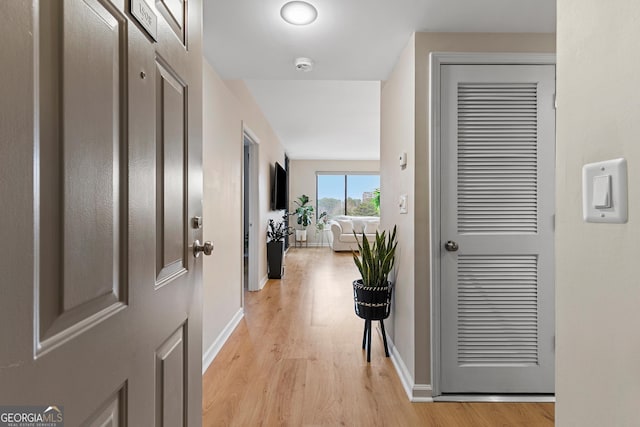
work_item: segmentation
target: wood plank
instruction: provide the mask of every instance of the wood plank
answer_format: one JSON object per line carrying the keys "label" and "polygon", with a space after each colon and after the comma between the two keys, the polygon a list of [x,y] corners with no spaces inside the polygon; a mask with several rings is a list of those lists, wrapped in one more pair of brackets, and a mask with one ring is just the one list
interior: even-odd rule
{"label": "wood plank", "polygon": [[361,348],[363,321],[354,314],[351,282],[359,276],[349,253],[335,253],[325,248],[291,248],[286,255],[286,273],[282,280],[270,280],[262,291],[245,293],[245,318],[231,336],[205,374],[203,398],[203,426],[269,426],[273,425],[308,426],[485,426],[552,426],[554,422],[554,405],[530,403],[410,403],[390,359],[385,357],[382,341],[376,332],[372,336],[373,343],[371,364],[366,364],[366,354]]}

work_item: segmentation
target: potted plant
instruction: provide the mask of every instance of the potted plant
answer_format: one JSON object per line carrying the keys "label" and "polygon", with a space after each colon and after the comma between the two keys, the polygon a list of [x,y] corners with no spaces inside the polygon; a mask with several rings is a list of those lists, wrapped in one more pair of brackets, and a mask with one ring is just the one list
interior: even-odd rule
{"label": "potted plant", "polygon": [[269,219],[267,233],[267,249],[268,271],[268,279],[280,279],[283,274],[283,269],[282,264],[284,253],[284,243],[286,238],[292,233],[288,227],[286,227],[284,221],[279,221],[277,222],[272,219]]}
{"label": "potted plant", "polygon": [[362,349],[367,349],[367,362],[370,362],[371,342],[371,321],[379,320],[385,349],[385,355],[389,357],[386,335],[383,320],[389,316],[391,307],[392,285],[388,278],[395,262],[395,253],[397,245],[396,236],[396,225],[393,229],[388,235],[386,231],[376,234],[373,244],[369,243],[364,233],[362,235],[362,240],[358,242],[359,253],[353,252],[353,259],[361,275],[361,279],[353,281],[355,313],[361,318],[365,320]]}
{"label": "potted plant", "polygon": [[329,220],[328,213],[324,210],[318,217],[316,221],[315,227],[316,229],[316,239],[317,241],[317,236],[320,232],[321,235],[320,246],[323,246],[324,242],[324,231],[326,228],[328,224]]}
{"label": "potted plant", "polygon": [[296,200],[293,202],[298,206],[295,210],[292,215],[297,215],[297,224],[301,225],[303,229],[296,229],[296,242],[307,242],[307,232],[306,228],[311,224],[313,216],[314,210],[312,205],[308,204],[310,200],[307,195],[303,194]]}
{"label": "potted plant", "polygon": [[328,223],[329,219],[328,218],[328,213],[324,210],[318,217],[316,223],[316,229],[319,231],[323,231]]}

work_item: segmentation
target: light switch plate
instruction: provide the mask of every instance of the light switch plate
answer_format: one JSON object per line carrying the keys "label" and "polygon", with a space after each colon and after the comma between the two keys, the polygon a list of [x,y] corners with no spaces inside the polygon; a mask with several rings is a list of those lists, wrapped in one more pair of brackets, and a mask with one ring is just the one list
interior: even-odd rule
{"label": "light switch plate", "polygon": [[407,152],[401,152],[399,155],[399,164],[401,168],[405,168],[407,165]]}
{"label": "light switch plate", "polygon": [[583,201],[583,218],[586,222],[601,223],[626,223],[628,219],[627,163],[624,158],[617,159],[583,165],[582,173]]}
{"label": "light switch plate", "polygon": [[408,196],[406,194],[402,194],[399,198],[399,208],[400,214],[406,214],[408,213],[407,200]]}

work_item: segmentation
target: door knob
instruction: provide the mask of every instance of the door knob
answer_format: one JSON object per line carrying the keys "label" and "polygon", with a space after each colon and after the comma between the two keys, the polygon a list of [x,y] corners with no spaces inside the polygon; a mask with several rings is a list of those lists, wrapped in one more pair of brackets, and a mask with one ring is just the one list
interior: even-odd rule
{"label": "door knob", "polygon": [[199,257],[200,253],[203,253],[208,256],[212,254],[214,247],[211,241],[206,241],[201,245],[199,241],[200,240],[196,240],[193,245],[193,253],[195,258]]}
{"label": "door knob", "polygon": [[444,246],[447,251],[453,252],[458,251],[459,247],[457,243],[453,241],[447,241]]}

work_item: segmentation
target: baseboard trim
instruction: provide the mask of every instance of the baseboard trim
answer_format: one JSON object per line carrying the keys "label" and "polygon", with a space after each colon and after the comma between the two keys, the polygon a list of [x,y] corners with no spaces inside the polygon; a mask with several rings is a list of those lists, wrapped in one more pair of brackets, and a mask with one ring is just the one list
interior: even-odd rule
{"label": "baseboard trim", "polygon": [[433,392],[431,384],[414,384],[413,389],[413,394],[411,400],[413,402],[433,402]]}
{"label": "baseboard trim", "polygon": [[526,403],[556,403],[555,395],[463,395],[465,394],[458,395],[452,394],[454,395],[441,395],[434,398],[434,401],[441,402],[503,402]]}
{"label": "baseboard trim", "polygon": [[[398,375],[409,400],[415,403],[433,402],[432,391],[432,386],[429,384],[415,384],[413,377],[398,352],[393,342],[387,334],[387,341],[391,360]],[[380,328],[376,328],[380,336],[381,332]]]}
{"label": "baseboard trim", "polygon": [[[403,360],[400,356],[393,342],[389,336],[387,336],[387,341],[391,360],[398,375],[409,400],[412,400],[412,396],[413,380],[412,376]],[[379,333],[381,333],[380,328],[377,328]]]}
{"label": "baseboard trim", "polygon": [[212,344],[206,351],[203,356],[202,367],[202,374],[204,374],[237,326],[244,317],[244,312],[243,308],[240,308],[225,327]]}
{"label": "baseboard trim", "polygon": [[268,275],[265,275],[261,280],[258,287],[258,290],[262,290],[266,284],[269,279],[268,280]]}

